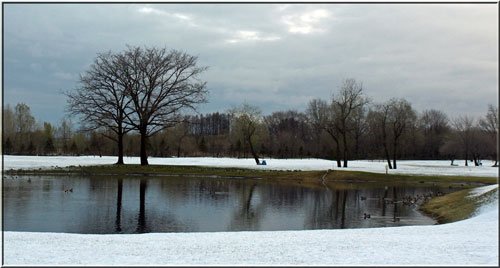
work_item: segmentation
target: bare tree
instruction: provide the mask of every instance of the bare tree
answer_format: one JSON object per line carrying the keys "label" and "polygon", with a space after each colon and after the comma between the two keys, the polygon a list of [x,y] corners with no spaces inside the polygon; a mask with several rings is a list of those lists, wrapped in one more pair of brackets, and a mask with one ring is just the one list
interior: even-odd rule
{"label": "bare tree", "polygon": [[487,134],[489,138],[490,148],[492,148],[491,153],[493,158],[495,162],[493,166],[498,168],[498,155],[497,148],[498,144],[499,126],[498,112],[498,108],[490,104],[488,107],[488,111],[484,118],[479,119],[479,127],[483,132]]}
{"label": "bare tree", "polygon": [[339,92],[332,98],[332,107],[337,118],[336,122],[336,126],[342,138],[343,152],[343,168],[348,166],[349,153],[348,136],[355,128],[355,111],[361,109],[368,101],[363,95],[363,90],[362,83],[357,83],[355,79],[345,79],[343,82]]}
{"label": "bare tree", "polygon": [[416,114],[409,102],[403,99],[393,99],[389,101],[390,111],[389,123],[392,131],[393,153],[393,168],[397,170],[397,165],[396,161],[399,151],[398,153],[399,140],[404,133],[416,122]]}
{"label": "bare tree", "polygon": [[423,140],[422,148],[422,154],[428,156],[433,159],[436,159],[439,155],[441,146],[444,144],[446,135],[449,131],[448,120],[446,114],[441,111],[432,109],[423,111],[418,121],[419,129],[421,132]]}
{"label": "bare tree", "polygon": [[44,131],[43,129],[44,138],[45,142],[43,150],[44,154],[51,154],[55,151],[54,138],[54,129],[50,123],[46,122],[44,122]]}
{"label": "bare tree", "polygon": [[80,76],[80,86],[74,90],[66,93],[68,104],[67,109],[70,114],[80,116],[83,131],[89,131],[104,128],[111,130],[111,135],[107,135],[105,131],[100,132],[106,137],[116,142],[118,149],[118,160],[116,164],[123,164],[123,136],[132,129],[124,123],[127,113],[127,108],[132,100],[127,95],[127,91],[131,85],[131,83],[124,74],[118,60],[118,54],[108,52],[98,55],[94,62],[86,72]]}
{"label": "bare tree", "polygon": [[246,103],[245,103],[240,106],[229,110],[232,119],[231,128],[231,132],[236,136],[242,138],[243,142],[248,145],[251,153],[257,165],[261,164],[260,163],[259,157],[255,148],[255,144],[257,140],[262,134],[264,128],[262,125],[263,120],[260,109],[256,106],[252,106]]}
{"label": "bare tree", "polygon": [[189,133],[189,123],[185,118],[184,120],[175,125],[171,130],[171,134],[173,139],[176,141],[176,146],[175,144],[176,149],[176,153],[177,157],[180,157],[181,155],[182,141],[186,138]]}
{"label": "bare tree", "polygon": [[9,154],[14,152],[15,144],[16,122],[13,109],[8,104],[2,108],[2,135],[3,147],[2,145],[3,154]]}
{"label": "bare tree", "polygon": [[451,121],[454,128],[462,146],[463,151],[465,160],[465,166],[468,166],[468,162],[471,151],[471,148],[474,141],[474,118],[467,116],[460,116]]}
{"label": "bare tree", "polygon": [[15,131],[16,135],[14,139],[16,145],[20,146],[18,150],[22,153],[25,153],[31,151],[32,143],[31,134],[35,129],[36,122],[35,119],[31,113],[31,109],[27,104],[23,103],[19,103],[15,106],[14,113],[15,127],[16,127]]}
{"label": "bare tree", "polygon": [[354,110],[352,125],[353,125],[353,129],[352,133],[354,140],[354,156],[355,158],[359,158],[360,150],[362,148],[361,141],[368,129],[367,120],[366,121],[367,110],[366,105],[365,105]]}
{"label": "bare tree", "polygon": [[34,130],[35,122],[35,120],[31,113],[31,110],[29,106],[24,103],[20,103],[15,106],[15,112],[14,116],[16,123],[17,129],[16,127],[16,131],[19,135],[20,134],[28,133]]}
{"label": "bare tree", "polygon": [[439,149],[440,154],[445,156],[451,161],[450,165],[455,166],[454,162],[456,158],[460,153],[461,152],[460,147],[461,146],[458,140],[453,138],[454,133],[449,132],[443,144]]}
{"label": "bare tree", "polygon": [[[372,111],[367,116],[371,118],[372,126],[372,131],[378,136],[383,146],[386,159],[387,160],[389,169],[397,169],[397,158],[399,154],[399,143],[402,136],[415,124],[416,118],[416,114],[409,102],[403,99],[396,99],[394,98],[383,104],[376,105]],[[392,165],[391,162],[391,156],[390,151],[392,148]]]}
{"label": "bare tree", "polygon": [[305,144],[304,143],[308,138],[309,126],[305,114],[292,110],[284,111],[275,112],[270,115],[264,117],[264,121],[268,129],[270,138],[268,146],[271,152],[275,153],[281,157],[290,157],[303,156],[304,152],[303,152]]}
{"label": "bare tree", "polygon": [[341,162],[340,157],[341,153],[339,141],[339,136],[340,134],[337,127],[338,126],[337,121],[338,119],[332,106],[328,105],[326,101],[319,99],[313,99],[308,103],[308,107],[306,113],[310,122],[314,129],[326,131],[334,141],[336,146],[335,147],[336,153],[335,157],[337,162],[337,166],[341,168]]}
{"label": "bare tree", "polygon": [[198,77],[208,67],[197,67],[197,57],[175,50],[169,51],[165,48],[151,48],[129,47],[125,52],[119,55],[119,64],[122,73],[130,85],[126,91],[131,100],[132,105],[128,107],[132,113],[126,113],[127,123],[139,132],[141,137],[141,147],[140,151],[141,165],[148,165],[147,156],[147,148],[148,138],[158,132],[177,123],[182,109],[196,109],[197,104],[206,102],[206,82],[200,81]]}
{"label": "bare tree", "polygon": [[388,141],[389,137],[389,133],[388,126],[389,123],[390,105],[387,103],[383,104],[377,104],[369,111],[367,116],[368,120],[369,127],[372,138],[376,140],[382,144],[386,161],[389,169],[394,169],[390,160],[389,147]]}

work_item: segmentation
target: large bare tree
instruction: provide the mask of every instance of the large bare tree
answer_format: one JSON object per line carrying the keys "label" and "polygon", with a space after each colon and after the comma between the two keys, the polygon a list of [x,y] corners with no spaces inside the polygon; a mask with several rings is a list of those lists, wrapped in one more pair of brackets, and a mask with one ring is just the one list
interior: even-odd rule
{"label": "large bare tree", "polygon": [[195,110],[198,104],[206,102],[206,83],[200,80],[199,75],[208,68],[197,66],[197,57],[175,50],[169,51],[165,48],[147,47],[130,47],[119,55],[119,65],[123,76],[128,83],[126,92],[131,101],[131,105],[126,108],[132,113],[126,113],[127,123],[140,133],[140,153],[141,165],[148,165],[147,150],[148,138],[158,132],[179,122],[181,110],[188,109]]}
{"label": "large bare tree", "polygon": [[133,129],[125,124],[126,117],[130,111],[128,107],[132,101],[127,94],[130,86],[130,82],[124,74],[122,66],[119,63],[119,54],[115,53],[107,52],[98,55],[91,66],[80,77],[80,87],[66,93],[68,104],[67,110],[73,115],[79,115],[82,123],[82,128],[85,132],[104,128],[111,131],[111,135],[107,135],[105,131],[100,131],[103,135],[117,143],[118,151],[118,159],[117,164],[123,164],[123,138],[126,133]]}
{"label": "large bare tree", "polygon": [[348,167],[349,152],[348,137],[355,129],[355,115],[356,111],[361,110],[368,101],[363,95],[363,90],[362,83],[358,83],[355,79],[344,79],[338,94],[334,95],[332,101],[332,107],[336,116],[337,114],[336,126],[342,138],[343,156],[343,167]]}

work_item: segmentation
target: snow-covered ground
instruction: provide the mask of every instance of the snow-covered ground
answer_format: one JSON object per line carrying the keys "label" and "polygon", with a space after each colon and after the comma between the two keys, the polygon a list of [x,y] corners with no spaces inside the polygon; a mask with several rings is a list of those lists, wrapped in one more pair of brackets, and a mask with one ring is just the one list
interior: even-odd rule
{"label": "snow-covered ground", "polygon": [[[285,265],[382,265],[499,265],[498,218],[498,192],[476,214],[473,218],[449,224],[426,226],[413,226],[382,228],[288,231],[185,233],[163,233],[95,235],[55,233],[16,232],[4,232],[4,265],[11,265]],[[150,164],[168,164],[291,170],[318,170],[331,169],[335,164],[331,161],[316,159],[289,160],[277,159],[266,159],[268,166],[256,166],[252,159],[208,158],[149,158]],[[450,166],[449,161],[400,161],[397,172],[411,174],[467,175],[497,177],[499,169],[490,167],[490,161],[483,161],[484,165],[480,167],[463,167],[463,161],[455,162],[461,166]],[[111,164],[116,161],[116,157],[54,157],[4,156],[4,169],[61,167],[75,165]],[[385,163],[376,161],[351,161],[349,170],[385,172]],[[475,197],[498,188],[498,185],[477,188],[471,195]],[[139,163],[139,158],[126,158],[125,163]]]}
{"label": "snow-covered ground", "polygon": [[[148,157],[149,164],[170,165],[191,165],[198,166],[231,167],[262,169],[285,170],[315,170],[338,169],[334,161],[319,159],[265,159],[268,165],[262,166],[257,166],[254,160],[249,158],[244,159],[228,158],[197,157],[171,158],[162,158]],[[387,171],[392,174],[448,175],[498,177],[499,172],[498,168],[492,167],[493,162],[485,159],[482,166],[476,167],[472,165],[468,166],[464,166],[464,160],[458,160],[454,161],[457,166],[451,166],[450,161],[442,160],[402,160],[397,162],[399,167],[395,170]],[[4,158],[4,169],[22,169],[47,168],[56,166],[60,167],[84,165],[111,164],[115,163],[118,158],[110,156],[97,157],[89,156],[71,157],[73,156],[14,156],[6,155]],[[341,170],[369,171],[367,172],[386,173],[386,162],[379,160],[357,160],[355,161],[349,161],[349,167]],[[141,160],[137,157],[125,157],[124,162],[130,164],[139,164]]]}

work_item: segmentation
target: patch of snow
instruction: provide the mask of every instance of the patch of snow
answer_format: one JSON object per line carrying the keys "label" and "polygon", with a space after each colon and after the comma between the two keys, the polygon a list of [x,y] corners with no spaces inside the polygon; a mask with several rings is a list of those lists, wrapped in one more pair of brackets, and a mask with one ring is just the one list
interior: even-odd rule
{"label": "patch of snow", "polygon": [[493,184],[495,185],[491,185],[480,187],[474,188],[474,189],[470,191],[469,197],[476,197],[484,194],[498,188],[498,184]]}

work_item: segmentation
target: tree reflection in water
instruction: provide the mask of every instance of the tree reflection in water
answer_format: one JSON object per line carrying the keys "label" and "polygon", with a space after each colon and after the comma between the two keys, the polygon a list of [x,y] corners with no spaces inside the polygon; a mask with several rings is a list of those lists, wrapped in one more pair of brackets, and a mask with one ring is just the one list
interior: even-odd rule
{"label": "tree reflection in water", "polygon": [[116,210],[115,229],[116,232],[119,233],[122,231],[121,225],[121,221],[122,201],[123,184],[123,180],[122,178],[118,178],[120,179],[117,179],[117,195]]}
{"label": "tree reflection in water", "polygon": [[145,179],[141,179],[140,182],[140,202],[138,218],[137,226],[136,231],[138,233],[143,233],[147,232],[146,218],[145,209],[145,195],[147,184],[147,180]]}
{"label": "tree reflection in water", "polygon": [[[36,231],[94,233],[192,232],[202,231],[285,230],[402,226],[420,224],[435,224],[432,220],[418,213],[415,208],[400,201],[409,196],[416,196],[438,191],[447,192],[449,189],[425,184],[416,186],[373,183],[362,184],[339,182],[330,184],[328,189],[295,186],[266,181],[212,178],[174,177],[162,178],[158,177],[56,177],[31,178],[30,183],[23,177],[18,180],[5,181],[4,196],[4,209],[5,231]],[[72,187],[75,192],[67,193],[60,189]],[[363,218],[363,213],[371,214],[371,218]]]}

